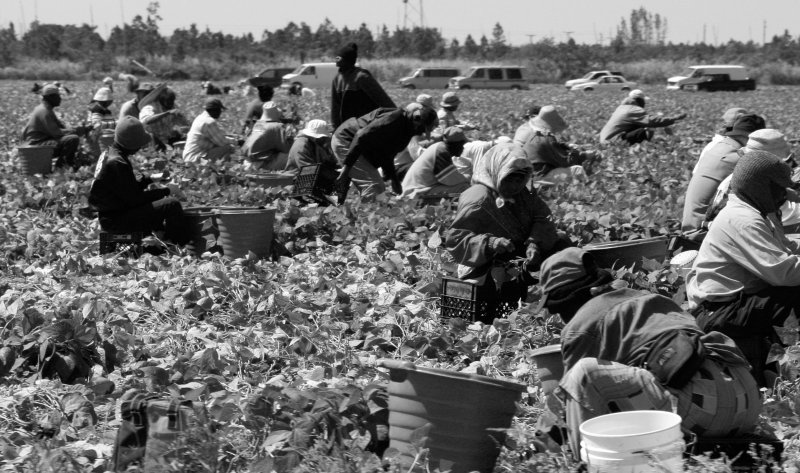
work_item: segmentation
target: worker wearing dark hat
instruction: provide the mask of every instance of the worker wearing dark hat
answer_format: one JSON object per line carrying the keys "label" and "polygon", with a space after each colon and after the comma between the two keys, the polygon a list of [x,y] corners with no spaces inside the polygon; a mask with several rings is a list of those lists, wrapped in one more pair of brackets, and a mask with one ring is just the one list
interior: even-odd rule
{"label": "worker wearing dark hat", "polygon": [[154,90],[154,86],[149,83],[138,84],[138,81],[135,90],[134,88],[135,97],[121,105],[120,109],[119,120],[127,116],[131,116],[138,119],[140,114],[140,103],[144,97]]}
{"label": "worker wearing dark hat", "polygon": [[559,383],[566,406],[565,414],[569,431],[569,443],[576,457],[579,449],[581,423],[593,417],[614,412],[638,410],[673,410],[673,399],[677,397],[677,413],[682,417],[682,430],[704,436],[733,436],[754,430],[761,408],[758,386],[748,369],[748,362],[733,340],[718,332],[703,333],[694,318],[668,297],[652,293],[626,288],[623,281],[614,279],[609,272],[598,267],[591,254],[580,248],[568,248],[547,258],[541,265],[540,278],[543,297],[540,306],[558,314],[566,324],[561,332],[561,344],[565,373]]}
{"label": "worker wearing dark hat", "polygon": [[193,122],[188,134],[183,154],[184,162],[196,162],[202,159],[212,161],[227,158],[233,150],[233,145],[227,138],[225,133],[219,126],[217,120],[225,108],[220,100],[216,98],[208,98],[204,104],[204,112],[197,116]]}
{"label": "worker wearing dark hat", "polygon": [[339,72],[332,82],[331,103],[331,123],[334,128],[338,128],[347,119],[360,117],[367,114],[380,107],[389,108],[396,108],[395,104],[370,72],[357,66],[356,65],[358,50],[356,43],[349,43],[339,50],[336,57],[336,62]]}
{"label": "worker wearing dark hat", "polygon": [[99,158],[89,195],[89,204],[98,211],[99,223],[103,230],[118,233],[159,231],[164,229],[168,220],[180,218],[183,212],[181,204],[176,200],[183,195],[176,184],[169,184],[167,188],[161,188],[145,190],[153,181],[148,177],[136,178],[130,157],[150,142],[151,138],[137,118],[128,116],[120,120],[115,129],[114,145]]}
{"label": "worker wearing dark hat", "polygon": [[59,120],[54,111],[61,103],[61,98],[59,87],[53,84],[47,84],[41,89],[42,99],[40,104],[35,107],[22,132],[21,141],[29,145],[40,146],[51,146],[55,147],[53,157],[57,158],[56,166],[71,165],[76,165],[76,156],[80,143],[80,136],[86,133],[87,129],[80,126],[70,130]]}

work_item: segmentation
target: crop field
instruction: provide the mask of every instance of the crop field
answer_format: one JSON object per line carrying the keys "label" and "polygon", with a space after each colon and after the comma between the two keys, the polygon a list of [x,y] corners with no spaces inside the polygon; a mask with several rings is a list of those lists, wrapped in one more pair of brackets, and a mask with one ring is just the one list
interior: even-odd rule
{"label": "crop field", "polygon": [[[527,304],[491,325],[439,318],[437,304],[441,276],[452,274],[455,266],[441,243],[455,210],[447,203],[428,205],[388,198],[364,204],[351,194],[346,205],[335,207],[300,206],[284,188],[263,188],[244,178],[241,157],[204,167],[188,166],[172,154],[140,153],[138,166],[146,173],[163,160],[187,196],[184,206],[272,206],[277,209],[274,257],[229,259],[210,252],[197,257],[172,245],[160,256],[98,255],[98,221],[85,216],[92,166],[40,176],[22,176],[14,164],[14,149],[21,129],[39,97],[29,91],[31,82],[0,82],[0,447],[0,472],[106,472],[120,420],[120,395],[136,387],[191,401],[206,408],[209,417],[190,438],[189,451],[164,471],[276,472],[358,472],[397,471],[393,459],[397,452],[386,448],[387,370],[376,366],[382,357],[513,380],[528,384],[495,471],[575,471],[578,466],[540,436],[557,421],[546,414],[531,350],[558,341],[561,320],[535,311],[538,289],[532,287]],[[542,192],[560,227],[578,244],[676,233],[688,179],[700,151],[718,129],[723,111],[736,105],[765,116],[768,127],[782,130],[790,140],[800,139],[800,93],[792,87],[764,87],[749,93],[672,93],[655,86],[646,89],[649,113],[689,115],[668,130],[657,130],[654,141],[636,146],[598,145],[597,134],[623,96],[616,93],[577,93],[549,84],[526,91],[462,91],[458,118],[481,125],[473,139],[513,136],[526,103],[554,104],[570,126],[562,136],[571,143],[601,150],[605,159],[586,183],[559,184]],[[784,440],[784,471],[800,469],[800,392],[797,386],[796,356],[791,349],[779,355],[784,372],[774,389],[765,390],[761,428]],[[667,267],[650,262],[642,271],[617,270],[616,276],[634,287],[660,292],[683,302],[682,279]],[[98,83],[67,83],[73,94],[56,110],[68,127],[86,119],[87,105]],[[326,91],[320,89],[315,99],[294,99],[275,93],[286,108],[295,105],[302,119],[330,118]],[[197,82],[175,83],[178,107],[191,119],[200,112],[204,97]],[[223,129],[238,134],[248,97],[224,96]],[[407,104],[421,92],[431,93],[437,103],[443,91],[409,91],[390,87],[388,91],[398,104]],[[723,461],[697,459],[696,471],[729,471]],[[196,453],[208,450],[209,437],[219,450],[207,459]],[[113,113],[130,95],[117,89]],[[787,342],[797,345],[797,330],[783,330]]]}

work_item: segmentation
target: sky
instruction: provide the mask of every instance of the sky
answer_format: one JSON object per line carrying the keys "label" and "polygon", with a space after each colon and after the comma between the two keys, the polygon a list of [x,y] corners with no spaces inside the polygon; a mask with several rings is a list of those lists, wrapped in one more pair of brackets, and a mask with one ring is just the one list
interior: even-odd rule
{"label": "sky", "polygon": [[[668,0],[664,1],[624,0],[555,0],[547,2],[533,0],[411,0],[333,0],[160,0],[161,33],[168,36],[175,28],[185,28],[195,22],[199,28],[238,35],[250,32],[258,39],[265,29],[272,31],[284,27],[291,21],[308,24],[313,32],[327,17],[336,28],[356,28],[364,22],[375,34],[384,23],[390,28],[421,25],[438,28],[446,40],[457,39],[461,42],[470,33],[476,41],[483,35],[491,39],[493,25],[500,23],[510,44],[519,45],[549,37],[560,43],[570,37],[579,43],[609,42],[622,18],[629,18],[632,10],[642,7],[667,19],[667,40],[675,43],[704,41],[710,44],[722,44],[731,39],[760,43],[788,30],[793,37],[799,34],[800,0]],[[92,23],[105,38],[113,26],[130,21],[137,14],[145,15],[149,0],[0,0],[0,25],[14,22],[18,32],[36,18],[42,23],[73,24]]]}

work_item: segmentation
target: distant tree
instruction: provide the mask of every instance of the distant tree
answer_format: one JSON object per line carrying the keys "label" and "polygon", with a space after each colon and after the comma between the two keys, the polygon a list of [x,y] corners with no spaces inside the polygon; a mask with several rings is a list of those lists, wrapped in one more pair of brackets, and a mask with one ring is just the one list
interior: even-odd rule
{"label": "distant tree", "polygon": [[454,59],[458,58],[461,53],[461,47],[459,41],[453,37],[449,46],[448,51],[448,56],[450,59]]}
{"label": "distant tree", "polygon": [[9,27],[0,29],[0,63],[7,64],[13,64],[20,52],[20,43],[17,38],[13,22],[9,22]]}
{"label": "distant tree", "polygon": [[483,59],[491,58],[491,51],[488,40],[484,34],[480,39],[478,55]]}
{"label": "distant tree", "polygon": [[491,55],[496,58],[502,58],[508,53],[509,47],[506,43],[506,40],[503,29],[499,22],[495,24],[495,25],[492,31],[492,39],[490,43]]}
{"label": "distant tree", "polygon": [[375,56],[379,58],[383,58],[390,57],[392,53],[392,47],[391,43],[392,39],[388,28],[385,24],[381,27],[379,35],[375,43]]}

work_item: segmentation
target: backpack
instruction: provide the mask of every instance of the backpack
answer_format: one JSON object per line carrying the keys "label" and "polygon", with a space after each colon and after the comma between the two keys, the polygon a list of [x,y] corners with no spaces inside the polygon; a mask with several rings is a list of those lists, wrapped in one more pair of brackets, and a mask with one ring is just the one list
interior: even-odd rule
{"label": "backpack", "polygon": [[113,471],[122,472],[134,464],[142,466],[145,473],[152,473],[170,470],[170,464],[174,461],[182,466],[182,471],[214,471],[218,447],[216,440],[208,432],[205,412],[201,406],[195,406],[191,401],[165,398],[150,394],[145,394],[136,389],[130,389],[121,397],[121,413],[122,421],[116,437],[112,459]]}

